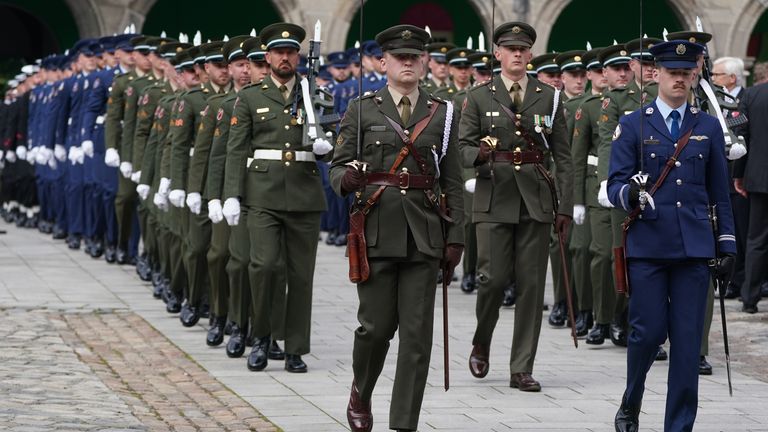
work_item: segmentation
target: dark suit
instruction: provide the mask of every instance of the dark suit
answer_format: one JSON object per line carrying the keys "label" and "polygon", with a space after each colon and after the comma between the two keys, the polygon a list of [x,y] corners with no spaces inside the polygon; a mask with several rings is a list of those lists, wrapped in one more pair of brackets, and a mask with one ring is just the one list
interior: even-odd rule
{"label": "dark suit", "polygon": [[768,214],[768,145],[768,131],[764,126],[768,116],[765,110],[768,105],[768,84],[760,84],[744,91],[739,104],[739,111],[745,114],[750,121],[740,133],[745,137],[748,149],[747,155],[735,162],[733,178],[743,178],[744,188],[748,191],[749,211],[745,251],[745,277],[741,289],[742,300],[745,306],[754,306],[760,299],[760,285],[767,275],[765,265],[768,260],[768,226],[763,222]]}

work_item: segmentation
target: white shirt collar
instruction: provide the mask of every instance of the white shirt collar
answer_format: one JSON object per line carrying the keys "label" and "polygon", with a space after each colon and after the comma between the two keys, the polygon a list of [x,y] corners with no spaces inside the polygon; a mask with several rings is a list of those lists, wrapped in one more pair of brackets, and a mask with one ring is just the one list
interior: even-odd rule
{"label": "white shirt collar", "polygon": [[739,92],[741,92],[742,88],[741,86],[737,86],[732,89],[733,90],[728,90],[728,93],[735,98],[738,97]]}

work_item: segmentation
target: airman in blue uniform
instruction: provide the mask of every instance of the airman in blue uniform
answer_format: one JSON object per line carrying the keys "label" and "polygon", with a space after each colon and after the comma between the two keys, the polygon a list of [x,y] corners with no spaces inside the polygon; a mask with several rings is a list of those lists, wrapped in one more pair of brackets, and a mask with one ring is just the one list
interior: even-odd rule
{"label": "airman in blue uniform", "polygon": [[[612,205],[630,212],[639,206],[642,210],[626,232],[627,275],[632,294],[629,300],[629,317],[630,329],[627,359],[627,387],[615,420],[616,432],[637,431],[646,375],[655,359],[659,345],[670,337],[670,361],[664,430],[668,432],[691,431],[696,417],[698,389],[698,362],[706,304],[709,275],[708,261],[717,257],[713,271],[725,273],[736,251],[733,220],[729,198],[728,175],[723,134],[716,119],[687,104],[687,100],[693,80],[697,57],[704,48],[700,45],[680,39],[654,45],[650,48],[659,70],[659,95],[652,103],[621,118],[613,136],[609,170],[608,193]],[[668,175],[652,196],[648,193],[661,175],[666,164],[672,164]],[[720,230],[713,234],[710,215],[716,215]],[[678,145],[684,145],[678,157],[672,158]],[[639,173],[648,175],[644,185]]]}

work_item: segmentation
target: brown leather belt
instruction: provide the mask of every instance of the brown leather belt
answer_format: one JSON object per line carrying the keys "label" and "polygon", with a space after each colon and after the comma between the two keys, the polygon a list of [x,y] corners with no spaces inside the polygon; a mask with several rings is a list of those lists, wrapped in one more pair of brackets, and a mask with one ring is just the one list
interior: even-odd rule
{"label": "brown leather belt", "polygon": [[366,174],[366,183],[370,185],[374,185],[398,187],[401,189],[407,189],[411,188],[416,189],[431,189],[434,185],[435,178],[431,176],[411,174],[405,171],[400,171],[402,172],[392,174],[385,172],[378,172]]}
{"label": "brown leather belt", "polygon": [[544,159],[543,153],[538,150],[534,150],[522,151],[518,149],[514,151],[496,151],[494,154],[494,160],[497,162],[510,162],[515,165],[528,164],[543,163]]}

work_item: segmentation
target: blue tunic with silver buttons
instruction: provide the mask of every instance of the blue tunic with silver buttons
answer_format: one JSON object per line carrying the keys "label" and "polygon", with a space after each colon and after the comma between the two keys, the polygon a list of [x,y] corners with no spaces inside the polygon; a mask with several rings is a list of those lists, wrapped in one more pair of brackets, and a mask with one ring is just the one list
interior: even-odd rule
{"label": "blue tunic with silver buttons", "polygon": [[[680,127],[680,137],[684,136],[688,130],[692,130],[691,137],[664,182],[653,196],[655,210],[648,204],[629,229],[627,237],[626,254],[628,258],[665,259],[710,258],[715,257],[715,241],[709,217],[709,207],[714,205],[719,224],[718,247],[721,253],[736,253],[733,219],[729,198],[728,177],[723,133],[717,119],[688,105]],[[629,179],[642,169],[648,174],[647,191],[651,188],[663,170],[666,162],[674,154],[676,145],[655,101],[642,109],[622,117],[614,133],[609,170],[608,191],[610,202],[628,212],[632,210],[629,205]],[[640,142],[640,123],[642,119],[642,146]]]}

